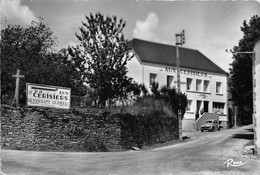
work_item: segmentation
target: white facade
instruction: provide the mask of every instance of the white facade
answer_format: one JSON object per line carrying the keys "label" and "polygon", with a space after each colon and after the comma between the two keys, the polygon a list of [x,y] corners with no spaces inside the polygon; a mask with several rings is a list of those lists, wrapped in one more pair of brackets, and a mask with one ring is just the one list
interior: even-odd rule
{"label": "white facade", "polygon": [[260,155],[260,104],[260,77],[260,41],[258,41],[255,45],[254,51],[255,53],[255,57],[253,61],[253,85],[254,91],[253,89],[254,99],[253,97],[254,103],[254,107],[253,116],[254,122],[253,120],[255,133],[254,135],[255,137],[255,141],[254,141],[257,154]]}
{"label": "white facade", "polygon": [[[216,113],[220,114],[220,120],[227,122],[227,75],[188,68],[184,68],[180,66],[180,72],[181,92],[187,93],[188,102],[188,106],[186,112],[184,116],[184,124],[186,120],[190,120],[195,121],[195,116],[196,112],[201,113],[202,111],[212,113]],[[159,84],[159,88],[166,85],[173,87],[177,87],[177,72],[176,68],[168,65],[148,63],[146,62],[142,62],[138,55],[133,52],[134,56],[127,64],[128,70],[128,76],[133,78],[137,83],[144,84],[149,90],[153,81],[157,82]],[[181,59],[179,64],[181,65]]]}

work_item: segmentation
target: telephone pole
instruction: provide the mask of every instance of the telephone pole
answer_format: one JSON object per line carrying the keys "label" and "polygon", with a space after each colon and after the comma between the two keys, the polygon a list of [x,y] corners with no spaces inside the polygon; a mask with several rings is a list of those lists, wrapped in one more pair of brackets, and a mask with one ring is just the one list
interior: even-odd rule
{"label": "telephone pole", "polygon": [[[179,47],[177,46],[185,44],[185,32],[184,30],[179,34],[174,35],[176,36],[176,58],[177,74],[177,92],[179,93],[181,92],[180,83],[180,62],[179,51]],[[180,109],[181,105],[180,103],[179,105],[178,114],[179,130],[179,140],[183,140],[182,133],[182,116],[181,107]]]}
{"label": "telephone pole", "polygon": [[7,17],[5,15],[5,28],[6,30],[7,21]]}

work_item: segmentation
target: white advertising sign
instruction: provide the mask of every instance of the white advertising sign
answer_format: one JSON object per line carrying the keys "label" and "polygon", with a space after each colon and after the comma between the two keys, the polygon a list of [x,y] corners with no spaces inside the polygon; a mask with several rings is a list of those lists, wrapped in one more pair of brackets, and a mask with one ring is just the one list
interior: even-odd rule
{"label": "white advertising sign", "polygon": [[71,97],[71,89],[69,88],[53,86],[43,85],[27,83],[26,85],[27,99],[27,105],[30,106],[47,107],[65,109],[70,109]]}

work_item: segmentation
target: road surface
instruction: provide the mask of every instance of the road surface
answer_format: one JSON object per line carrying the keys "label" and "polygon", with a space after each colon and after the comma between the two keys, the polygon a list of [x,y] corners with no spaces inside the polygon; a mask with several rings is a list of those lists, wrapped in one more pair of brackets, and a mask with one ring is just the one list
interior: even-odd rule
{"label": "road surface", "polygon": [[176,144],[165,147],[160,147],[155,149],[143,151],[112,152],[106,153],[75,153],[53,152],[39,152],[25,151],[1,150],[2,168],[2,174],[29,175],[105,175],[148,175],[152,174],[157,175],[192,174],[221,174],[225,175],[227,174],[234,175],[241,174],[258,175],[260,171],[260,159],[252,155],[246,154],[242,154],[244,145],[248,143],[253,137],[252,126],[248,126],[239,128],[212,132],[194,132],[184,133],[184,135],[190,138],[181,143]]}

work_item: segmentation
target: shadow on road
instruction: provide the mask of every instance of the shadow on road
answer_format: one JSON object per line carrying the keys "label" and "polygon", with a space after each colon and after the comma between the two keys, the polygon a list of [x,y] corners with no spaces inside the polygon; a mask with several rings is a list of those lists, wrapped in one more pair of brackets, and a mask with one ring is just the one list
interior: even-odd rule
{"label": "shadow on road", "polygon": [[245,129],[249,132],[254,132],[254,130],[252,129]]}
{"label": "shadow on road", "polygon": [[254,138],[254,129],[250,128],[248,129],[244,129],[245,132],[246,130],[246,132],[238,134],[233,134],[232,138],[238,139],[242,139],[253,140]]}
{"label": "shadow on road", "polygon": [[232,138],[243,139],[251,140],[255,137],[254,136],[253,134],[235,134],[232,136]]}
{"label": "shadow on road", "polygon": [[183,140],[187,140],[191,138],[187,136],[183,136]]}

